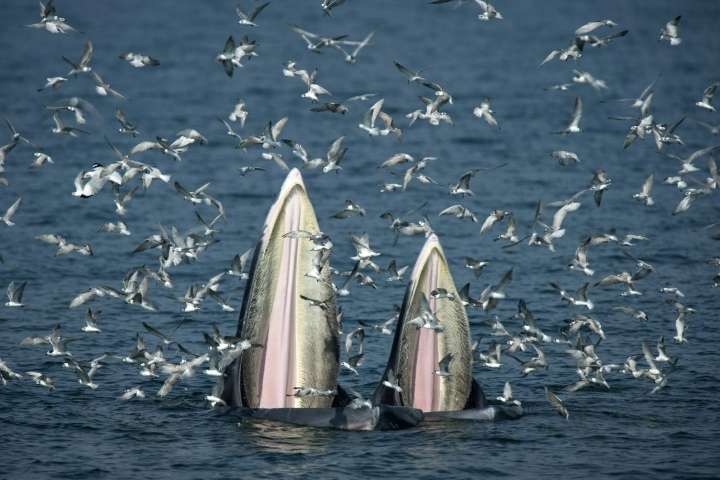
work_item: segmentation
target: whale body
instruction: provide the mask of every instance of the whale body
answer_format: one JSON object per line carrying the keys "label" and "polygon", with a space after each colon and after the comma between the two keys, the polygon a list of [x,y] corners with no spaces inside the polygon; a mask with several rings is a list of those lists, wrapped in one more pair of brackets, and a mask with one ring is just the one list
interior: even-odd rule
{"label": "whale body", "polygon": [[[499,417],[515,418],[523,414],[520,406],[495,404],[487,401],[480,385],[472,376],[472,353],[469,322],[465,308],[460,299],[443,250],[436,234],[430,234],[417,259],[410,277],[401,309],[387,366],[381,382],[376,389],[373,400],[377,404],[413,407],[423,411],[426,419],[459,419],[492,420]],[[428,306],[437,324],[438,328],[423,328],[416,321]],[[438,362],[449,354],[453,356],[448,366],[448,375],[438,375]],[[395,380],[397,388],[392,388],[386,384]]]}
{"label": "whale body", "polygon": [[[234,412],[245,418],[285,422],[300,425],[352,430],[395,429],[416,426],[424,417],[420,410],[399,406],[357,406],[352,404],[352,399],[337,383],[339,364],[339,327],[329,261],[320,269],[318,278],[309,276],[318,253],[317,247],[306,233],[319,233],[319,225],[300,172],[294,168],[284,181],[277,199],[268,212],[260,239],[255,249],[239,317],[236,336],[248,341],[253,345],[225,369],[222,398]],[[298,388],[322,391],[322,395],[295,396]],[[321,308],[306,299],[322,302]],[[300,235],[286,235],[298,231],[306,232]]]}

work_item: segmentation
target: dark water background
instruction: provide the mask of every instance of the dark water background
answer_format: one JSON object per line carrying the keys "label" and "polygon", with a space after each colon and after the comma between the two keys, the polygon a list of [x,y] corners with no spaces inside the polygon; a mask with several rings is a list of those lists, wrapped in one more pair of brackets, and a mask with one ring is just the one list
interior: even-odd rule
{"label": "dark water background", "polygon": [[[677,170],[677,162],[657,154],[650,140],[622,150],[626,124],[606,118],[635,112],[602,99],[635,96],[660,73],[653,108],[657,120],[671,124],[683,115],[718,123],[718,116],[692,106],[709,83],[720,78],[720,3],[709,1],[496,1],[505,21],[479,23],[476,6],[432,6],[423,1],[350,0],[327,18],[313,1],[273,1],[252,29],[235,24],[234,2],[58,1],[59,13],[84,34],[58,36],[22,26],[38,20],[36,1],[4,0],[0,6],[0,112],[53,157],[55,164],[31,171],[32,149],[19,145],[6,161],[8,187],[0,187],[1,212],[19,195],[24,196],[13,228],[0,227],[0,287],[26,279],[25,309],[0,308],[0,357],[18,371],[41,370],[56,379],[57,390],[50,394],[26,380],[0,388],[0,478],[148,478],[409,477],[716,478],[720,475],[718,387],[718,290],[711,287],[715,269],[705,262],[720,251],[704,226],[718,220],[718,194],[699,199],[688,213],[674,217],[670,214],[682,194],[659,181]],[[422,244],[422,237],[402,237],[397,245],[379,214],[388,209],[399,214],[428,200],[428,213],[447,253],[458,285],[472,280],[475,294],[512,266],[516,276],[496,312],[515,333],[521,326],[513,317],[519,297],[526,300],[544,331],[554,334],[573,313],[547,285],[550,280],[573,289],[588,280],[566,268],[581,237],[614,229],[650,236],[632,251],[656,266],[657,272],[639,283],[641,298],[621,299],[618,288],[590,290],[608,338],[597,350],[605,363],[620,363],[663,334],[668,342],[674,332],[674,311],[657,292],[664,285],[680,286],[698,312],[688,323],[688,344],[667,347],[681,359],[664,390],[649,397],[650,384],[618,373],[608,376],[611,391],[587,390],[565,396],[571,421],[558,417],[544,401],[543,384],[557,389],[576,380],[573,363],[560,346],[547,346],[550,370],[523,379],[511,358],[497,371],[475,368],[488,396],[497,396],[508,378],[529,413],[521,421],[436,423],[401,432],[346,433],[266,424],[238,424],[236,418],[209,411],[203,399],[213,383],[201,374],[181,384],[163,401],[153,398],[161,380],[142,380],[130,366],[112,363],[97,372],[98,390],[88,390],[41,349],[17,347],[24,336],[45,334],[58,322],[67,336],[83,336],[71,346],[75,356],[86,360],[105,352],[126,353],[146,320],[166,332],[185,319],[175,338],[191,349],[202,350],[201,333],[216,321],[227,334],[234,332],[237,318],[206,301],[201,312],[183,314],[178,300],[189,283],[203,281],[226,268],[233,255],[252,246],[285,174],[252,151],[237,151],[215,117],[228,115],[238,97],[244,98],[251,115],[242,134],[259,133],[267,121],[290,116],[283,136],[301,141],[312,155],[324,153],[331,140],[344,134],[349,151],[341,175],[304,174],[322,228],[335,239],[334,267],[351,268],[349,234],[368,232],[385,265],[392,258],[411,265]],[[161,224],[186,230],[196,226],[192,208],[167,185],[156,183],[129,204],[130,238],[97,233],[100,224],[115,219],[110,191],[84,201],[71,196],[73,178],[82,169],[113,160],[102,134],[127,151],[135,143],[115,132],[114,100],[97,97],[87,76],[67,83],[59,92],[36,93],[45,78],[67,72],[60,55],[78,59],[86,36],[95,44],[94,68],[130,99],[120,105],[148,139],[193,126],[209,138],[209,145],[191,148],[180,164],[153,152],[140,156],[192,189],[206,182],[228,211],[216,244],[195,263],[171,269],[175,290],[154,286],[150,295],[160,310],[155,314],[115,301],[100,301],[102,334],[82,335],[83,309],[67,309],[71,297],[93,285],[117,285],[130,266],[156,265],[155,252],[130,256],[132,249]],[[588,185],[594,168],[604,168],[614,181],[600,209],[586,196],[580,211],[570,215],[556,253],[525,247],[505,251],[489,236],[479,237],[479,225],[435,215],[454,202],[445,188],[468,168],[508,162],[506,167],[473,179],[476,196],[464,203],[481,217],[497,207],[514,211],[524,235],[536,201],[561,200]],[[441,83],[456,99],[448,109],[456,126],[431,127],[421,122],[406,130],[401,144],[390,138],[368,138],[356,126],[366,106],[358,104],[345,116],[311,113],[299,81],[281,76],[281,64],[293,58],[304,68],[319,68],[318,82],[340,98],[375,91],[403,129],[408,125],[403,115],[417,107],[423,87],[408,84],[391,63],[395,59]],[[577,25],[610,17],[631,33],[605,49],[589,49],[576,66],[608,82],[610,89],[602,95],[581,84],[568,92],[545,92],[543,86],[570,81],[574,63],[537,66],[551,49],[567,46]],[[379,184],[394,178],[375,166],[399,151],[440,157],[427,171],[442,186],[413,186],[404,194],[379,194]],[[404,285],[386,284],[378,274],[379,290],[356,287],[342,302],[347,332],[361,320],[382,322],[402,298]],[[93,101],[103,118],[90,120],[91,135],[78,139],[53,136],[43,106],[75,94]],[[377,35],[355,65],[347,65],[334,50],[316,56],[287,25],[292,23],[323,34]],[[386,364],[391,338],[370,331],[360,378],[344,375],[339,380],[369,395]],[[213,59],[231,32],[237,39],[246,33],[258,41],[258,55],[229,80]],[[91,241],[95,257],[53,257],[53,248],[33,239],[41,233],[62,233],[72,241]],[[616,246],[601,246],[590,251],[597,278],[634,267]],[[679,130],[688,147],[667,149],[683,155],[718,141],[690,119]],[[585,101],[584,133],[566,138],[549,133],[565,125],[576,93]],[[674,49],[656,40],[662,24],[681,14],[682,45]],[[116,56],[127,50],[150,54],[162,61],[159,68],[134,70]],[[495,131],[471,115],[472,107],[489,95],[502,130]],[[630,198],[650,172],[655,172],[655,207],[647,209]],[[328,219],[350,197],[368,210],[367,217],[341,221]],[[583,163],[562,169],[548,155],[557,148],[577,151]],[[478,282],[462,265],[465,254],[491,261]],[[627,302],[648,312],[646,324],[615,313],[611,307]],[[145,401],[121,402],[116,397],[133,385],[142,385],[149,397]],[[238,307],[243,285],[232,277],[223,284]],[[268,171],[240,178],[237,166],[259,164]],[[471,312],[474,333],[488,333],[483,313]]]}

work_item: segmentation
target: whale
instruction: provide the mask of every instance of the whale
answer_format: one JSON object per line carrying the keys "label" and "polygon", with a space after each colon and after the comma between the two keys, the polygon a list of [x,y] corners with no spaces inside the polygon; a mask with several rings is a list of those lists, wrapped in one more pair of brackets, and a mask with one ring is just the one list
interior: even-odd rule
{"label": "whale", "polygon": [[[426,420],[452,419],[493,420],[497,418],[516,418],[523,414],[521,407],[516,405],[506,405],[487,400],[479,383],[472,375],[473,358],[471,344],[471,335],[467,313],[456,288],[444,251],[436,234],[430,234],[420,252],[411,273],[402,304],[388,361],[381,381],[378,385],[373,396],[373,404],[411,407],[422,411]],[[452,358],[447,365],[447,371],[440,375],[439,364],[444,358]],[[422,317],[433,319],[429,324],[423,324]],[[433,315],[428,316],[428,308]]]}
{"label": "whale", "polygon": [[[252,346],[225,368],[221,398],[234,411],[247,418],[278,421],[301,425],[352,430],[364,430],[404,428],[416,425],[424,418],[420,410],[399,405],[364,405],[359,408],[337,382],[340,352],[340,329],[329,260],[318,271],[313,262],[323,253],[310,236],[321,231],[301,173],[294,168],[288,174],[274,203],[267,214],[260,238],[255,247],[238,321],[236,336],[248,341]],[[300,391],[309,389],[323,393],[300,395]]]}

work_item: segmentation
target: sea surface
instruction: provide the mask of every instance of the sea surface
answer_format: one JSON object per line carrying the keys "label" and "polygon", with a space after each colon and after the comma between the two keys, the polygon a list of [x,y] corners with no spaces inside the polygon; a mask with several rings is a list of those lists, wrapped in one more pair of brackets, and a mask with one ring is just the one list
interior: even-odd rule
{"label": "sea surface", "polygon": [[[237,25],[233,2],[56,0],[58,13],[82,33],[59,35],[24,27],[38,20],[37,1],[4,0],[0,5],[0,114],[51,156],[55,163],[31,170],[33,148],[20,144],[6,159],[7,186],[0,186],[0,213],[20,195],[24,198],[11,228],[0,224],[0,287],[26,280],[25,308],[0,307],[0,357],[19,373],[38,369],[55,378],[57,389],[50,393],[25,378],[0,388],[0,478],[447,478],[718,478],[720,474],[720,410],[717,403],[720,290],[711,286],[718,269],[706,263],[720,251],[709,225],[720,220],[718,193],[699,198],[687,213],[670,215],[683,194],[661,180],[677,171],[680,162],[657,152],[650,138],[622,149],[629,122],[610,120],[608,116],[635,116],[638,112],[611,100],[636,96],[657,77],[652,108],[656,121],[672,124],[687,115],[678,132],[686,144],[663,150],[682,156],[720,141],[693,120],[720,123],[718,115],[694,107],[706,86],[720,79],[720,3],[711,1],[495,1],[503,21],[480,22],[477,5],[430,5],[427,1],[349,0],[326,17],[318,1],[275,0],[257,18],[258,28]],[[199,312],[182,314],[180,298],[190,283],[201,283],[229,267],[231,258],[254,244],[285,173],[254,150],[239,151],[220,123],[242,97],[250,113],[242,135],[261,133],[267,122],[290,117],[282,136],[302,143],[313,157],[323,155],[334,138],[344,134],[348,150],[341,173],[302,172],[322,228],[336,243],[331,264],[342,271],[352,268],[350,234],[368,233],[384,267],[392,259],[411,266],[424,241],[421,236],[396,238],[380,215],[386,210],[413,222],[427,214],[446,251],[458,287],[471,281],[474,296],[514,268],[506,299],[491,313],[469,311],[474,335],[482,335],[481,350],[492,340],[486,321],[495,313],[514,334],[521,330],[516,301],[524,298],[544,332],[556,336],[569,317],[586,311],[564,305],[549,281],[571,290],[635,266],[614,243],[591,248],[592,279],[567,267],[584,235],[611,232],[644,234],[650,239],[628,249],[657,269],[636,285],[643,296],[621,298],[622,286],[589,289],[607,337],[596,349],[605,363],[619,363],[664,336],[670,354],[679,358],[665,388],[649,396],[652,384],[617,372],[607,375],[611,390],[587,389],[571,394],[560,390],[578,378],[565,345],[546,345],[550,369],[521,378],[516,361],[504,356],[501,369],[474,369],[488,396],[496,397],[509,379],[527,414],[517,421],[427,423],[411,430],[357,433],[248,422],[209,409],[204,399],[213,381],[201,374],[178,384],[165,400],[154,397],[163,379],[143,379],[132,366],[111,361],[96,374],[97,391],[86,388],[42,348],[17,346],[28,335],[45,335],[59,322],[76,358],[87,361],[103,353],[127,354],[144,321],[168,333],[190,350],[203,351],[202,335],[216,322],[225,334],[234,334],[238,316],[206,301]],[[75,175],[95,164],[115,161],[104,135],[126,153],[135,143],[193,127],[207,136],[209,144],[191,147],[180,163],[153,151],[137,156],[192,190],[205,183],[228,211],[212,246],[193,263],[171,268],[174,290],[151,284],[150,297],[159,309],[154,313],[111,299],[95,299],[102,334],[81,333],[85,308],[68,309],[72,297],[96,284],[119,287],[124,273],[134,266],[156,267],[158,251],[130,254],[144,238],[174,225],[183,233],[198,226],[193,206],[159,181],[130,201],[126,222],[133,234],[127,237],[98,232],[101,223],[116,220],[110,188],[87,200],[71,196]],[[480,237],[478,224],[436,214],[461,198],[448,196],[447,186],[470,168],[505,166],[478,174],[470,183],[476,195],[462,202],[483,220],[494,208],[514,211],[521,237],[529,232],[536,203],[563,200],[589,185],[595,169],[603,168],[613,181],[598,209],[589,195],[581,196],[582,208],[568,216],[555,252],[523,244],[510,250],[493,240],[504,225]],[[371,102],[353,102],[347,115],[310,112],[301,81],[282,77],[282,64],[292,58],[305,69],[318,69],[317,81],[340,99],[375,92],[404,133],[400,142],[391,137],[370,138],[356,126]],[[341,299],[347,333],[364,321],[378,323],[390,317],[403,295],[404,283],[387,283],[383,274],[372,274],[380,288],[352,287],[352,295]],[[587,48],[579,62],[538,64],[550,50],[571,44],[574,29],[586,22],[609,17],[630,33],[604,48]],[[396,60],[443,86],[455,99],[445,107],[455,124],[433,127],[421,121],[409,128],[405,114],[421,106],[418,96],[433,92],[406,80],[392,65]],[[124,101],[98,97],[88,76],[70,80],[58,91],[37,92],[47,78],[68,72],[62,56],[77,61],[87,38],[95,45],[93,68],[128,98]],[[389,172],[376,166],[398,151],[439,158],[425,170],[439,185],[412,184],[405,193],[380,193],[381,182],[401,180],[402,167]],[[72,96],[84,97],[97,107],[79,139],[55,136],[46,107]],[[392,338],[370,330],[360,377],[343,373],[338,381],[370,396],[385,366]],[[338,51],[309,52],[290,24],[318,33],[360,40],[372,30],[376,34],[355,65],[347,65]],[[228,78],[214,59],[229,35],[257,40],[257,55]],[[677,286],[687,295],[681,302],[698,310],[687,322],[687,344],[673,344],[675,309],[659,288]],[[75,243],[91,242],[95,256],[54,256],[54,247],[34,239],[44,233],[60,233]],[[567,91],[544,91],[547,86],[571,81],[573,67],[607,81],[606,92],[575,84]],[[583,133],[566,137],[552,133],[566,126],[577,94],[584,100]],[[125,50],[150,54],[162,63],[156,68],[135,69],[117,58]],[[657,41],[663,24],[682,14],[680,47]],[[119,106],[142,133],[136,140],[118,133],[112,112]],[[647,208],[631,198],[650,173],[655,173],[654,206]],[[472,116],[472,108],[488,96],[500,126],[499,130]],[[568,421],[555,413],[544,398],[545,385],[559,392],[571,414]],[[330,219],[350,198],[368,210],[365,218]],[[223,292],[239,309],[244,283],[235,277],[223,279]],[[549,156],[557,149],[576,151],[582,162],[563,168]],[[650,321],[641,322],[612,310],[620,304],[645,309]],[[490,261],[478,280],[463,264],[465,255]],[[116,398],[131,386],[143,386],[147,399],[125,403]],[[240,177],[239,166],[260,165],[266,170]],[[704,182],[707,158],[701,158],[695,178]],[[215,210],[202,204],[197,211],[210,219]],[[301,165],[286,149],[285,158],[293,166]],[[0,125],[0,145],[10,135]],[[144,334],[151,350],[158,339]],[[550,221],[554,209],[546,208],[543,219]],[[166,356],[179,361],[172,346]]]}

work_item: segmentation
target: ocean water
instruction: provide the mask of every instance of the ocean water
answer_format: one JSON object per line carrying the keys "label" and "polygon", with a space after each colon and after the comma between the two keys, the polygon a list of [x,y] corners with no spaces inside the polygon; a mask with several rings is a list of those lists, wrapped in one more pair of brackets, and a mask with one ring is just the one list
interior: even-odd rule
{"label": "ocean water", "polygon": [[[38,20],[36,1],[5,0],[0,7],[0,113],[56,161],[33,171],[31,147],[21,144],[6,158],[7,187],[0,186],[0,212],[22,195],[14,227],[0,226],[0,289],[12,281],[27,281],[24,309],[0,308],[0,357],[17,371],[41,370],[55,379],[57,388],[52,394],[25,379],[0,388],[0,478],[308,478],[462,478],[475,477],[548,478],[716,478],[720,475],[717,362],[719,290],[711,287],[717,269],[706,262],[720,253],[708,225],[719,220],[718,193],[699,198],[687,213],[670,215],[683,193],[660,181],[678,170],[679,162],[657,152],[649,139],[622,150],[628,123],[607,118],[637,113],[612,99],[634,97],[659,75],[652,107],[656,120],[669,124],[688,116],[678,131],[687,145],[665,148],[681,157],[719,141],[692,119],[718,123],[718,116],[693,107],[707,85],[720,78],[717,1],[495,2],[503,21],[479,22],[476,4],[431,6],[425,1],[349,0],[326,17],[317,1],[273,1],[252,28],[237,26],[233,2],[57,1],[58,12],[82,33],[57,36],[23,26]],[[515,277],[495,312],[513,333],[522,326],[513,316],[519,299],[525,299],[543,331],[555,335],[578,310],[566,306],[548,285],[551,280],[571,290],[635,266],[615,244],[591,248],[592,279],[566,268],[581,238],[594,232],[641,233],[650,239],[629,249],[657,269],[637,284],[643,296],[623,299],[620,286],[589,290],[608,338],[596,348],[604,363],[620,363],[664,335],[670,354],[680,358],[664,389],[650,396],[651,384],[616,372],[607,376],[611,389],[561,393],[571,414],[567,422],[545,402],[543,385],[558,390],[576,380],[574,364],[562,345],[548,345],[549,370],[521,378],[516,362],[505,356],[500,370],[474,369],[488,396],[497,396],[508,379],[527,411],[519,421],[427,423],[407,431],[357,433],[248,422],[210,410],[203,398],[213,383],[201,374],[178,384],[167,399],[154,398],[162,379],[146,380],[127,365],[112,361],[97,373],[98,390],[90,391],[41,349],[17,346],[28,335],[45,335],[59,322],[75,356],[86,361],[105,352],[128,353],[144,321],[168,333],[182,322],[173,337],[192,351],[202,351],[202,334],[216,322],[226,335],[234,332],[238,317],[206,301],[199,313],[183,314],[179,300],[188,284],[202,282],[227,268],[232,257],[253,245],[285,174],[255,150],[237,150],[216,117],[225,117],[241,97],[250,113],[242,135],[261,132],[267,122],[290,117],[282,136],[301,142],[313,156],[322,156],[334,138],[344,134],[348,149],[341,174],[303,173],[322,228],[335,242],[332,264],[343,271],[352,268],[350,234],[368,233],[384,267],[393,258],[401,265],[412,265],[424,239],[395,236],[379,215],[388,210],[414,221],[427,214],[445,249],[458,287],[470,280],[475,295],[512,267]],[[214,244],[195,262],[170,269],[175,289],[153,285],[149,295],[159,309],[155,313],[103,298],[91,304],[102,311],[99,335],[82,334],[84,308],[67,309],[72,297],[93,285],[116,286],[130,267],[157,264],[156,251],[131,255],[133,248],[162,225],[186,231],[197,226],[192,207],[168,185],[157,183],[131,200],[126,221],[133,234],[126,238],[98,232],[100,224],[116,219],[110,190],[86,200],[71,196],[75,175],[94,164],[114,161],[103,135],[127,152],[135,141],[118,133],[112,114],[120,106],[142,133],[135,142],[193,127],[209,138],[208,146],[193,146],[180,163],[152,151],[138,156],[191,189],[211,181],[209,192],[224,203],[227,213]],[[555,253],[524,245],[509,250],[492,240],[500,229],[480,237],[478,224],[436,214],[459,200],[446,191],[466,169],[501,165],[505,167],[479,174],[471,181],[475,196],[462,202],[482,219],[493,209],[513,210],[522,236],[532,224],[535,203],[561,200],[588,186],[595,168],[603,168],[613,181],[598,209],[587,195],[578,211],[569,215]],[[353,103],[346,116],[310,112],[301,81],[282,77],[281,65],[290,58],[306,69],[318,69],[317,80],[339,99],[374,92],[404,132],[401,140],[369,137],[356,127],[369,103]],[[377,290],[357,286],[341,302],[348,332],[360,321],[379,322],[391,316],[405,288],[376,274]],[[577,25],[603,17],[613,19],[630,34],[604,48],[589,48],[578,62],[539,64],[550,50],[567,46]],[[409,125],[404,115],[420,106],[419,96],[433,92],[406,81],[391,63],[396,60],[444,86],[455,98],[445,109],[454,119],[454,126]],[[74,78],[58,91],[36,92],[46,78],[67,72],[61,55],[77,61],[86,38],[95,44],[94,69],[128,98],[125,102],[96,96],[89,77]],[[439,157],[426,171],[439,185],[412,184],[406,193],[380,193],[380,183],[402,178],[376,167],[396,152]],[[57,137],[44,107],[74,95],[88,99],[98,108],[80,138]],[[375,36],[355,65],[347,65],[337,51],[309,52],[290,24],[326,35]],[[370,330],[360,377],[342,374],[339,381],[369,396],[384,369],[392,338]],[[229,79],[214,59],[229,34],[258,40],[257,55]],[[697,313],[688,320],[686,345],[673,344],[675,312],[659,288],[678,286]],[[33,238],[44,233],[60,233],[73,242],[91,242],[94,257],[54,256],[54,248]],[[543,87],[570,81],[574,67],[607,81],[607,92],[576,84],[567,92],[545,91]],[[567,123],[576,94],[584,100],[583,133],[570,136],[552,134]],[[124,51],[143,52],[161,60],[158,68],[134,69],[116,57]],[[472,107],[489,96],[501,129],[494,129],[472,116]],[[662,25],[681,14],[681,46],[656,41]],[[632,199],[649,173],[655,173],[654,206],[648,209]],[[338,220],[329,218],[350,198],[368,210],[366,217]],[[488,313],[470,311],[473,332],[489,343]],[[562,168],[549,155],[558,148],[577,152],[582,163]],[[651,319],[643,324],[612,309],[623,303],[644,309]],[[245,283],[227,277],[222,288],[238,308]],[[463,265],[464,255],[491,262],[478,280]],[[131,402],[116,400],[124,389],[140,384],[149,398]],[[241,165],[260,165],[267,170],[242,177],[236,172]],[[202,205],[198,210],[208,219],[214,210]],[[157,339],[144,335],[151,349]],[[285,152],[291,166],[300,163]],[[705,171],[706,158],[695,163]]]}

